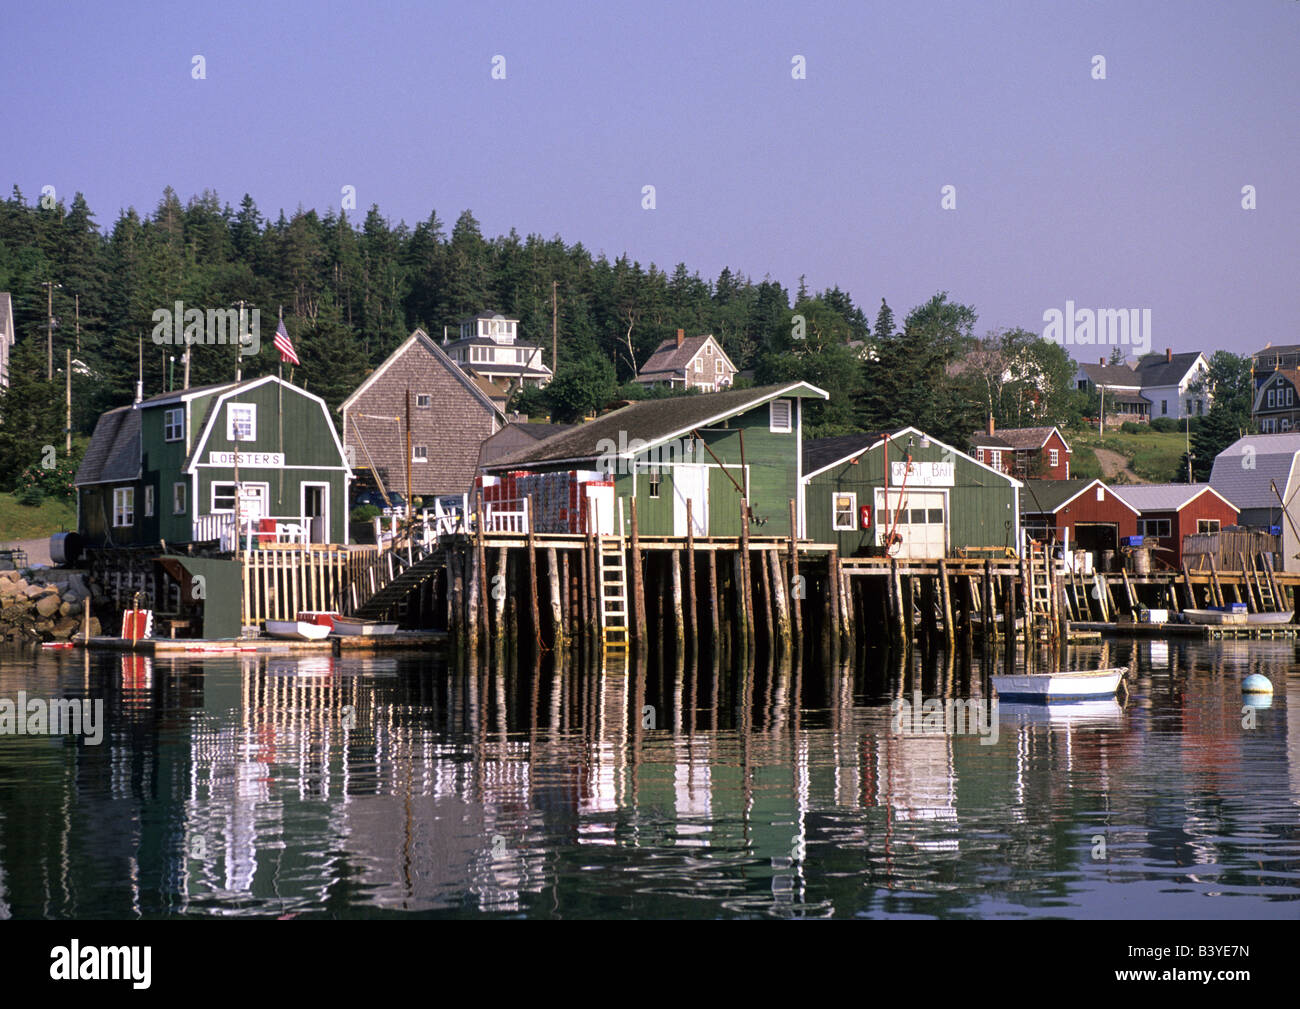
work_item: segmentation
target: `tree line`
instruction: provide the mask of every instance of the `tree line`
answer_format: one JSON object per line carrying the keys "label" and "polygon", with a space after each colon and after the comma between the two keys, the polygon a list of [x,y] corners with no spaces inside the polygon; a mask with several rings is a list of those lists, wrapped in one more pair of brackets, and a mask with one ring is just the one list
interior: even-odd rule
{"label": "tree line", "polygon": [[[281,313],[301,362],[293,378],[335,408],[417,326],[436,337],[466,315],[492,310],[519,319],[520,340],[540,345],[557,378],[543,395],[524,394],[515,405],[571,421],[619,399],[648,395],[630,381],[655,348],[681,328],[691,335],[710,333],[754,384],[804,380],[829,391],[831,400],[812,407],[805,431],[813,437],[915,425],[962,449],[990,415],[1000,427],[1068,423],[1086,412],[1087,398],[1073,389],[1073,365],[1063,348],[1022,329],[976,334],[977,312],[940,292],[898,321],[883,297],[873,319],[838,286],[814,293],[801,281],[796,291],[725,268],[711,281],[679,262],[671,271],[535,234],[486,237],[471,211],[461,213],[449,230],[435,211],[417,225],[394,224],[374,205],[356,223],[344,212],[305,210],[267,220],[247,194],[235,209],[209,190],[184,202],[168,187],[149,215],[127,207],[104,232],[80,192],[67,204],[46,198],[29,203],[17,187],[0,206],[0,291],[11,291],[17,336],[9,391],[0,395],[0,489],[12,489],[44,444],[62,445],[65,348],[73,351],[74,434],[89,434],[100,412],[132,402],[140,364],[146,397],[180,387],[183,348],[153,341],[159,309],[259,309],[261,316],[260,353],[240,360],[244,378],[275,371],[279,360],[270,338]],[[189,379],[192,386],[232,380],[238,345],[194,345]],[[47,281],[53,287],[55,389],[46,382]],[[552,285],[558,307],[558,362],[551,361]]]}

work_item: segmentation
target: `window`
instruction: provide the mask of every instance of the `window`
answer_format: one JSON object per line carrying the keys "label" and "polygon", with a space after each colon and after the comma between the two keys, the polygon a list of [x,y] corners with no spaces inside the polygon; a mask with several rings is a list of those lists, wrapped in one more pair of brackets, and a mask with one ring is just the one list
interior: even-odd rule
{"label": "window", "polygon": [[1049,465],[1054,468],[1059,465],[1059,449],[1049,449]]}
{"label": "window", "polygon": [[1162,415],[1167,415],[1168,411],[1168,400],[1161,400],[1161,411]]}
{"label": "window", "polygon": [[651,499],[658,499],[660,495],[662,476],[661,472],[657,468],[649,470],[648,481],[648,494]]}
{"label": "window", "polygon": [[770,431],[774,433],[788,433],[792,431],[792,404],[790,400],[783,399],[772,401],[770,408]]}
{"label": "window", "polygon": [[1139,535],[1157,537],[1169,537],[1171,533],[1171,519],[1139,519],[1138,524]]}
{"label": "window", "polygon": [[1273,419],[1269,418],[1264,418],[1261,423],[1261,433],[1275,433],[1275,423]]}
{"label": "window", "polygon": [[928,524],[943,524],[944,518],[943,509],[928,509],[927,516],[927,520]]}
{"label": "window", "polygon": [[715,373],[719,375],[723,374],[724,368],[723,362],[720,357],[715,360]]}
{"label": "window", "polygon": [[173,514],[178,515],[182,515],[186,513],[187,497],[187,484],[183,482],[178,482],[173,484]]}
{"label": "window", "polygon": [[184,434],[184,411],[181,407],[174,409],[169,409],[164,412],[164,440],[170,442],[183,440]]}
{"label": "window", "polygon": [[1288,432],[1291,428],[1290,419],[1284,418],[1280,421],[1279,428],[1280,432]]}
{"label": "window", "polygon": [[223,513],[234,513],[236,501],[236,485],[232,482],[213,482],[211,490],[212,499],[211,510],[212,514]]}
{"label": "window", "polygon": [[417,408],[429,408],[431,404],[431,394],[416,394],[416,404]]}
{"label": "window", "polygon": [[144,517],[152,517],[154,513],[154,486],[146,486],[144,489]]}
{"label": "window", "polygon": [[1096,500],[1099,502],[1105,502],[1105,489],[1104,485],[1098,485],[1096,492]]}
{"label": "window", "polygon": [[833,495],[833,529],[838,530],[850,531],[856,528],[855,516],[856,512],[856,494],[851,493]]}
{"label": "window", "polygon": [[977,457],[978,461],[982,463],[985,462],[985,451],[982,447],[977,450]]}
{"label": "window", "polygon": [[412,463],[428,463],[428,450],[427,445],[412,445]]}
{"label": "window", "polygon": [[703,363],[702,358],[698,357],[694,361],[694,369],[697,374],[701,373],[703,369]]}
{"label": "window", "polygon": [[1187,411],[1189,415],[1194,413],[1194,401],[1189,399],[1187,402]]}
{"label": "window", "polygon": [[257,436],[256,404],[246,404],[228,403],[227,408],[227,438],[232,441],[255,441]]}
{"label": "window", "polygon": [[990,450],[990,465],[995,469],[1001,471],[1002,465],[1002,452],[999,450]]}
{"label": "window", "polygon": [[1267,407],[1271,408],[1275,406],[1275,391],[1271,389],[1267,391],[1266,403]]}
{"label": "window", "polygon": [[1291,407],[1294,403],[1294,388],[1289,386],[1286,388],[1286,405]]}
{"label": "window", "polygon": [[1214,534],[1220,531],[1220,520],[1210,520],[1202,519],[1198,521],[1198,526],[1197,530],[1198,534]]}
{"label": "window", "polygon": [[113,527],[131,527],[134,523],[134,488],[116,488],[113,492]]}

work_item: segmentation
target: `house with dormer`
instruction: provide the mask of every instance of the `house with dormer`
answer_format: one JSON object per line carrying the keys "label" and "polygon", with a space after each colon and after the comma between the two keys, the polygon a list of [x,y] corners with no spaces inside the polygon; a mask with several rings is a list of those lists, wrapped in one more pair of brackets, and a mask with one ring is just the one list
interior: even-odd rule
{"label": "house with dormer", "polygon": [[553,377],[552,369],[543,364],[542,347],[518,341],[519,320],[492,313],[481,313],[459,320],[459,336],[452,340],[449,328],[444,329],[441,350],[464,371],[478,380],[481,388],[499,405],[505,404],[514,393],[525,387],[544,388]]}
{"label": "house with dormer", "polygon": [[1260,432],[1264,434],[1285,433],[1300,429],[1300,369],[1293,367],[1274,368],[1258,383],[1252,406],[1252,417],[1259,425]]}
{"label": "house with dormer", "polygon": [[687,338],[683,329],[678,329],[675,339],[664,340],[642,366],[635,381],[646,386],[666,386],[711,392],[730,388],[737,373],[735,365],[711,334]]}

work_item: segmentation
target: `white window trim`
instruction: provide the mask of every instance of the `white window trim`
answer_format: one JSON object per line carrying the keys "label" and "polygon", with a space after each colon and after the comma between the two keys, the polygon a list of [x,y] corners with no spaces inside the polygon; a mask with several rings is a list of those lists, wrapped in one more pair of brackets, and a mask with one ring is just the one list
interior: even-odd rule
{"label": "white window trim", "polygon": [[[857,497],[855,492],[833,492],[831,497],[832,519],[832,528],[836,531],[855,531],[857,527]],[[840,525],[837,503],[838,499],[846,497],[850,500],[849,516],[848,525]]]}
{"label": "white window trim", "polygon": [[146,485],[144,489],[144,517],[152,517],[154,514],[154,487],[151,485]]}
{"label": "white window trim", "polygon": [[[184,440],[184,408],[174,408],[164,410],[164,442],[176,442]],[[174,415],[178,418],[174,426],[171,419]],[[173,429],[177,432],[173,435],[169,435],[168,431]]]}
{"label": "white window trim", "polygon": [[[769,416],[770,420],[769,429],[771,433],[791,433],[793,429],[793,405],[790,399],[778,399],[771,401],[769,407]],[[779,406],[783,406],[786,412],[784,427],[778,423],[777,414]]]}
{"label": "white window trim", "polygon": [[173,496],[173,515],[184,515],[187,510],[187,495],[188,487],[185,482],[176,482],[172,484]]}
{"label": "white window trim", "polygon": [[[226,432],[227,440],[244,442],[257,441],[257,405],[252,403],[228,403],[226,413]],[[235,434],[235,419],[237,411],[250,411],[250,433],[248,437],[236,439]]]}
{"label": "white window trim", "polygon": [[229,508],[219,508],[216,504],[216,500],[218,496],[218,488],[228,486],[234,488],[233,495],[220,495],[223,496],[233,496],[237,501],[238,491],[238,485],[233,481],[213,481],[210,486],[210,514],[233,514],[235,510],[233,505]]}
{"label": "white window trim", "polygon": [[[431,407],[431,394],[416,394],[416,407],[422,409],[426,409]],[[421,402],[422,399],[425,402]]]}
{"label": "white window trim", "polygon": [[[412,445],[412,463],[428,463],[428,445]],[[419,450],[423,450],[424,454],[422,457],[416,454]]]}
{"label": "white window trim", "polygon": [[130,487],[113,489],[113,506],[112,527],[117,528],[128,528],[134,525],[134,488]]}
{"label": "white window trim", "polygon": [[1059,449],[1049,449],[1049,465],[1054,468],[1059,465]]}

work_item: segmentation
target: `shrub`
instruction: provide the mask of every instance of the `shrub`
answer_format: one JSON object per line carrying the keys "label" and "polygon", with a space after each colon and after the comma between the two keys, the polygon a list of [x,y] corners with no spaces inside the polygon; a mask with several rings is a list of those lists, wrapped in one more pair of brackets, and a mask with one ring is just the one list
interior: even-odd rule
{"label": "shrub", "polygon": [[1153,419],[1150,423],[1151,429],[1157,432],[1164,433],[1172,433],[1180,430],[1180,423],[1176,419],[1165,416]]}
{"label": "shrub", "polygon": [[44,501],[45,493],[39,483],[35,482],[22,486],[17,497],[18,502],[22,505],[30,507],[35,507],[40,505]]}
{"label": "shrub", "polygon": [[382,510],[378,507],[374,505],[362,505],[352,510],[350,517],[352,522],[359,523],[368,523],[382,514]]}
{"label": "shrub", "polygon": [[1138,434],[1143,433],[1143,425],[1136,422],[1126,421],[1120,425],[1121,432],[1127,434]]}

